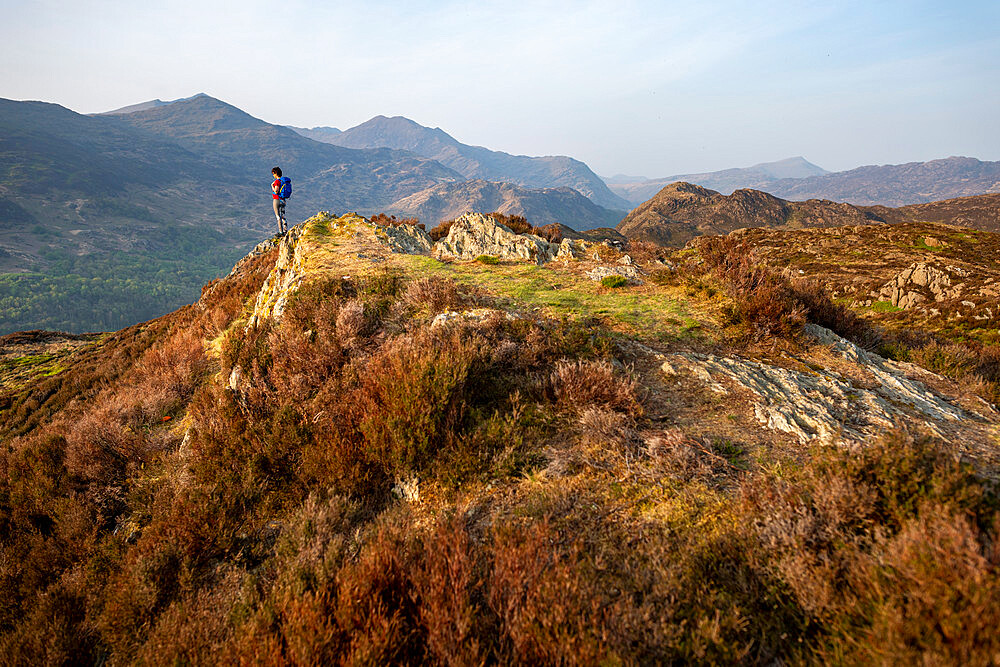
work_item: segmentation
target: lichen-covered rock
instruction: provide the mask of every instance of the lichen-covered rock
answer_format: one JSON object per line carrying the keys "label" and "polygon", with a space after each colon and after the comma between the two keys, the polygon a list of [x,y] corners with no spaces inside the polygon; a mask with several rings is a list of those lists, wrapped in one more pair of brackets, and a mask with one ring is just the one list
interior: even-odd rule
{"label": "lichen-covered rock", "polygon": [[965,418],[963,410],[940,398],[920,382],[905,375],[907,367],[871,354],[822,327],[808,325],[807,330],[821,343],[875,379],[875,388],[860,387],[839,374],[825,370],[800,371],[737,357],[724,357],[708,354],[680,353],[664,357],[662,369],[665,374],[678,375],[687,372],[718,393],[727,394],[730,390],[726,385],[749,392],[753,397],[753,408],[756,419],[767,428],[792,434],[804,443],[815,439],[824,442],[864,442],[867,438],[892,427],[897,418],[909,414],[924,418],[931,429],[935,429],[935,422],[954,422]]}
{"label": "lichen-covered rock", "polygon": [[626,278],[630,284],[637,285],[644,284],[641,279],[642,273],[635,265],[629,264],[618,266],[600,266],[588,271],[585,275],[590,279],[596,282],[600,282],[604,278],[608,276],[621,276]]}
{"label": "lichen-covered rock", "polygon": [[956,267],[946,267],[942,269],[923,262],[912,263],[881,288],[879,296],[890,301],[893,305],[903,309],[911,308],[932,299],[936,302],[940,302],[961,296],[964,283],[953,284],[953,275],[960,278],[964,272]]}
{"label": "lichen-covered rock", "polygon": [[585,242],[564,238],[559,245],[556,256],[556,260],[569,260],[576,259],[585,249]]}
{"label": "lichen-covered rock", "polygon": [[455,324],[467,323],[472,324],[480,324],[495,318],[504,318],[510,320],[516,319],[512,315],[500,310],[488,308],[477,308],[464,311],[447,311],[437,314],[431,324],[431,328],[437,328]]}
{"label": "lichen-covered rock", "polygon": [[428,254],[432,250],[433,242],[430,237],[424,230],[412,225],[406,225],[386,226],[374,225],[376,235],[383,244],[388,247],[390,251],[403,254]]}
{"label": "lichen-covered rock", "polygon": [[284,310],[289,296],[301,283],[304,273],[304,255],[301,251],[298,242],[305,230],[308,221],[288,230],[287,234],[280,238],[278,245],[278,256],[275,266],[265,280],[257,297],[252,315],[247,327],[258,326],[270,317],[279,318]]}
{"label": "lichen-covered rock", "polygon": [[433,256],[444,259],[474,259],[483,255],[493,256],[503,260],[530,261],[540,265],[555,258],[558,247],[537,236],[528,234],[516,234],[509,228],[484,215],[476,213],[470,213],[462,216],[453,223],[446,238],[438,242],[433,249]]}

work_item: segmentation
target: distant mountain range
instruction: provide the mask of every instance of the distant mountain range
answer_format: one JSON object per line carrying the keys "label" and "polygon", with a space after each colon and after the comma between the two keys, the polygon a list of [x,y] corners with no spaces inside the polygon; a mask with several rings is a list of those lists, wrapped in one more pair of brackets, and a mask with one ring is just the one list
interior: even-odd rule
{"label": "distant mountain range", "polygon": [[865,166],[846,171],[799,179],[783,179],[771,184],[768,190],[779,196],[791,199],[826,198],[862,205],[902,206],[982,194],[1000,193],[1000,161],[981,161],[973,157],[952,157],[942,159],[897,165]]}
{"label": "distant mountain range", "polygon": [[797,229],[853,225],[939,222],[964,226],[985,231],[1000,232],[1000,194],[982,195],[893,208],[882,206],[860,206],[827,200],[789,201],[754,189],[739,189],[728,196],[691,183],[677,182],[664,188],[652,198],[629,213],[615,228],[626,237],[651,241],[660,245],[680,247],[695,237],[712,234],[727,234],[737,229],[762,227],[786,229]]}
{"label": "distant mountain range", "polygon": [[600,207],[570,187],[540,189],[526,188],[508,183],[494,182],[477,179],[468,181],[441,184],[413,194],[394,203],[387,211],[401,217],[416,217],[432,225],[443,220],[454,219],[467,212],[497,211],[506,214],[524,216],[535,225],[562,224],[580,231],[615,226],[621,218],[621,213]]}
{"label": "distant mountain range", "polygon": [[610,189],[635,205],[642,203],[656,194],[662,187],[677,181],[690,182],[728,195],[741,187],[762,190],[789,200],[826,199],[860,205],[902,206],[980,194],[1000,192],[1000,162],[986,162],[967,157],[953,157],[925,162],[916,162],[899,165],[865,166],[842,172],[828,172],[800,157],[743,168],[715,172],[679,175],[661,179],[626,182],[628,177],[618,176],[607,179]]}
{"label": "distant mountain range", "polygon": [[767,185],[781,179],[810,177],[830,173],[800,157],[794,157],[779,161],[759,164],[746,168],[734,168],[713,172],[689,174],[681,174],[659,179],[639,179],[629,182],[627,176],[620,175],[607,180],[611,190],[634,205],[642,203],[652,197],[664,187],[675,182],[689,182],[730,195],[735,189],[746,188],[767,189]]}
{"label": "distant mountain range", "polygon": [[[319,210],[393,213],[433,224],[472,209],[524,215],[535,225],[558,223],[582,230],[610,227],[621,219],[628,205],[583,163],[568,157],[516,156],[460,143],[441,130],[424,127],[404,118],[378,117],[343,132],[334,127],[294,128],[267,123],[206,94],[172,101],[154,100],[97,115],[81,115],[54,104],[0,100],[0,321],[0,334],[19,329],[110,330],[155,316],[192,301],[203,284],[225,270],[255,242],[274,231],[268,186],[271,166],[280,165],[294,180],[294,195],[289,204],[289,218],[295,223]],[[702,180],[731,186],[749,178],[774,194],[743,194],[722,202],[720,194],[673,188],[675,201],[662,192],[630,213],[618,227],[664,242],[679,243],[694,234],[722,232],[734,226],[815,224],[875,217],[893,220],[904,214],[835,204],[785,201],[823,193],[830,198],[897,204],[1000,191],[1000,163],[958,158],[886,167],[867,167],[831,174],[799,157],[749,168],[699,175]],[[989,227],[993,203],[987,202],[973,212],[969,205],[922,210],[911,215],[960,215]],[[658,181],[643,181],[629,196],[659,188]]]}
{"label": "distant mountain range", "polygon": [[461,143],[439,128],[429,128],[403,117],[378,116],[340,133],[333,128],[294,129],[305,136],[336,145],[353,148],[392,148],[406,150],[437,161],[454,170],[466,178],[505,182],[529,188],[548,188],[571,187],[602,207],[623,212],[630,208],[629,202],[614,194],[603,181],[583,162],[564,156],[533,157],[519,156]]}

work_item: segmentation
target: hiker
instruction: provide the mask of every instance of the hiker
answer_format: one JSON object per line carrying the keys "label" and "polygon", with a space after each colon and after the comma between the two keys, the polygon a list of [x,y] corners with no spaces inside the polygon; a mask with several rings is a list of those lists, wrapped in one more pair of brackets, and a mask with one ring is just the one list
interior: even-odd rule
{"label": "hiker", "polygon": [[282,176],[282,170],[277,166],[272,169],[272,175],[274,179],[271,186],[273,193],[273,208],[277,221],[279,229],[279,234],[283,235],[287,233],[287,227],[285,215],[286,200],[291,196],[291,182],[290,178]]}

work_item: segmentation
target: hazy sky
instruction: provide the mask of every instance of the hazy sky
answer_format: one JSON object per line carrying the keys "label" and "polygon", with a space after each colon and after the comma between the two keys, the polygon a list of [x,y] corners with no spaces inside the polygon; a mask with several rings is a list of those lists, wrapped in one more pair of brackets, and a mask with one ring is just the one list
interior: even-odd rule
{"label": "hazy sky", "polygon": [[524,2],[320,2],[313,0],[258,1],[0,0],[1,98],[50,100],[80,112],[102,111],[155,98],[173,99],[204,91],[275,124],[353,126],[377,114],[404,115],[425,125],[441,127],[461,141],[515,153],[573,155],[604,176],[622,172],[654,177],[739,166],[800,155],[830,170],[962,155],[1000,161],[1000,4],[998,0],[763,2],[660,1]]}

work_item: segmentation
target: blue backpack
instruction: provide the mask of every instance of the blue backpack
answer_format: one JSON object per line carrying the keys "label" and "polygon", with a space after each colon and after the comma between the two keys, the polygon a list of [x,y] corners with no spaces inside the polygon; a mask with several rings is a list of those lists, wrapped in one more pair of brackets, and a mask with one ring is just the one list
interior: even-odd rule
{"label": "blue backpack", "polygon": [[279,198],[283,200],[291,198],[292,190],[291,179],[287,177],[281,177],[280,182],[278,193]]}

